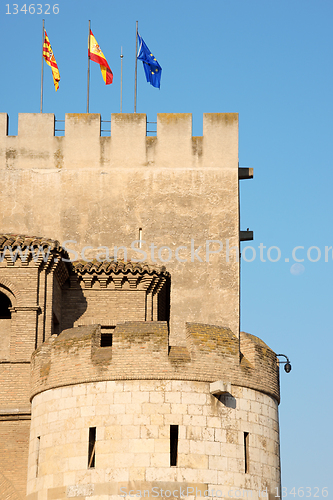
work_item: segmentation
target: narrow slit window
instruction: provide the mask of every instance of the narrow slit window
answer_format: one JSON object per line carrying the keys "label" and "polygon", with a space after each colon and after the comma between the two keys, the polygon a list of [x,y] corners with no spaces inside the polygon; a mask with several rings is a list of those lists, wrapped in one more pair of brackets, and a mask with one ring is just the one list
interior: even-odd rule
{"label": "narrow slit window", "polygon": [[170,425],[170,466],[177,466],[178,450],[178,425]]}
{"label": "narrow slit window", "polygon": [[245,469],[245,473],[248,473],[249,471],[249,434],[248,432],[244,432],[244,451]]}
{"label": "narrow slit window", "polygon": [[88,456],[88,468],[95,468],[95,457],[96,437],[96,427],[90,427],[89,430],[89,437]]}
{"label": "narrow slit window", "polygon": [[37,437],[36,450],[36,477],[38,477],[39,460],[40,444],[40,437],[41,436]]}

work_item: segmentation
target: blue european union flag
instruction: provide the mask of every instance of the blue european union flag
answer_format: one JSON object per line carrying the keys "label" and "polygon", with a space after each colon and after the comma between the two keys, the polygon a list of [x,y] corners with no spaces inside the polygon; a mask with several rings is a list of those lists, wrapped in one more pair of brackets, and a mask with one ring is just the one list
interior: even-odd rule
{"label": "blue european union flag", "polygon": [[142,60],[145,73],[147,81],[153,86],[157,88],[160,88],[161,73],[162,69],[158,62],[151,52],[142,38],[138,33],[139,45],[139,49],[137,57],[140,60]]}

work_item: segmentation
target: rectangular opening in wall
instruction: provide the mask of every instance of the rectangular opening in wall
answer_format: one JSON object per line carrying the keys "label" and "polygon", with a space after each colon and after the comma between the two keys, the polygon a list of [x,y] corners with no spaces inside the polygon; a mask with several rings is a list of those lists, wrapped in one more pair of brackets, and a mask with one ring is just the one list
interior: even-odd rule
{"label": "rectangular opening in wall", "polygon": [[249,471],[249,434],[248,432],[244,432],[244,451],[245,469],[245,473],[248,473]]}
{"label": "rectangular opening in wall", "polygon": [[170,466],[177,466],[178,448],[178,425],[170,425]]}
{"label": "rectangular opening in wall", "polygon": [[38,477],[39,460],[40,444],[40,437],[41,436],[37,437],[36,450],[36,477]]}
{"label": "rectangular opening in wall", "polygon": [[88,455],[88,468],[95,468],[95,456],[96,436],[96,427],[90,427],[89,430],[89,436]]}
{"label": "rectangular opening in wall", "polygon": [[102,326],[101,329],[101,342],[100,346],[103,347],[112,347],[113,339],[113,334],[115,327],[116,326]]}

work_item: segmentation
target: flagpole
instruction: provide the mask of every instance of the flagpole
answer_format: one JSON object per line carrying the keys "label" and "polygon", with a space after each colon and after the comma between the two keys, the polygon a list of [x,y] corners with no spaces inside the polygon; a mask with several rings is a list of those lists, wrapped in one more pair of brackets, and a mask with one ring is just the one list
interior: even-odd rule
{"label": "flagpole", "polygon": [[42,53],[41,72],[41,89],[40,108],[40,113],[44,112],[43,111],[43,60],[44,62],[43,53],[44,40],[45,36],[44,34],[45,26],[44,28],[45,21],[43,18],[43,24],[42,43]]}
{"label": "flagpole", "polygon": [[87,80],[87,113],[89,113],[89,96],[90,78],[90,56],[89,58],[90,50],[90,36],[91,22],[89,19],[88,41],[88,61]]}
{"label": "flagpole", "polygon": [[136,113],[137,101],[137,50],[138,32],[138,21],[136,21],[136,43],[135,62],[135,83],[134,102],[134,113]]}
{"label": "flagpole", "polygon": [[123,70],[123,59],[122,46],[121,48],[121,56],[120,54],[121,62],[121,71],[120,88],[120,113],[122,113],[122,88]]}

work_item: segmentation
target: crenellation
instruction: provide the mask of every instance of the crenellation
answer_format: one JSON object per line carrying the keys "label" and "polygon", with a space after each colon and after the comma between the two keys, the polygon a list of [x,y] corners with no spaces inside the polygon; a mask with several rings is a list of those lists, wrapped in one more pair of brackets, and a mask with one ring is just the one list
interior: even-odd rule
{"label": "crenellation", "polygon": [[155,161],[159,166],[159,168],[169,168],[178,169],[190,168],[193,166],[192,153],[192,114],[188,113],[177,114],[175,113],[159,113],[157,116],[157,138],[155,154]]}
{"label": "crenellation", "polygon": [[111,136],[101,136],[101,114],[67,113],[65,117],[65,136],[55,136],[55,115],[50,113],[18,113],[18,136],[7,136],[8,115],[0,112],[0,126],[3,132],[0,142],[1,158],[0,169],[10,166],[16,169],[45,169],[70,170],[79,168],[88,169],[140,168],[155,165],[159,168],[186,169],[216,166],[220,168],[235,169],[238,165],[238,115],[234,113],[205,113],[203,117],[203,137],[192,137],[192,115],[188,113],[157,113],[157,132],[156,137],[147,136],[147,118],[145,114],[129,114],[124,113],[111,115]]}
{"label": "crenellation", "polygon": [[17,137],[20,139],[26,139],[30,144],[32,146],[31,142],[32,140],[36,141],[34,145],[34,149],[40,147],[42,143],[38,142],[43,140],[47,142],[50,138],[54,136],[55,122],[55,115],[50,113],[19,113],[18,118],[18,133]]}
{"label": "crenellation", "polygon": [[204,113],[203,118],[203,163],[205,167],[209,167],[222,168],[234,171],[238,177],[238,113]]}
{"label": "crenellation", "polygon": [[53,152],[56,147],[56,138],[54,137],[55,121],[54,114],[26,113],[19,113],[18,120],[18,136],[8,136],[2,144],[3,149],[5,153],[3,157],[4,164],[1,168],[27,169],[31,168],[38,169],[51,169],[55,168],[53,157]]}
{"label": "crenellation", "polygon": [[146,143],[146,135],[147,119],[145,114],[111,114],[111,135],[110,168],[123,168],[128,166],[138,168],[147,166]]}
{"label": "crenellation", "polygon": [[[63,139],[63,160],[65,169],[74,169],[81,168],[88,169],[100,166],[101,152],[101,139],[100,135],[101,125],[101,118],[100,114],[80,114],[65,114],[65,135]],[[105,140],[103,143],[105,149]]]}

